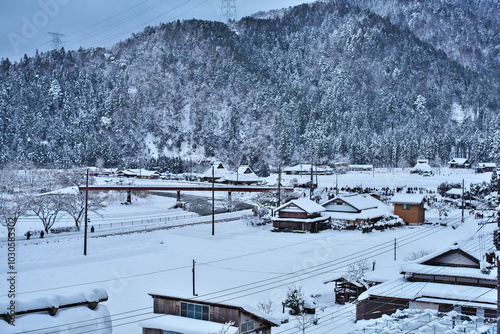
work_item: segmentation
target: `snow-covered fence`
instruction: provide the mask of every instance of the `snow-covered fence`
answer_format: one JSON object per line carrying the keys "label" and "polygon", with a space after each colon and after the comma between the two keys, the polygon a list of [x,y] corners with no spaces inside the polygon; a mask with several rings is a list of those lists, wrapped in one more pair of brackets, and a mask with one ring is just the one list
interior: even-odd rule
{"label": "snow-covered fence", "polygon": [[113,228],[143,225],[162,224],[168,224],[169,222],[190,219],[197,217],[199,216],[195,214],[188,214],[184,215],[180,215],[164,217],[157,218],[145,219],[130,221],[113,222],[109,223],[103,223],[91,224],[94,228],[98,229]]}
{"label": "snow-covered fence", "polygon": [[[188,215],[183,215],[161,218],[149,219],[127,222],[118,222],[106,224],[99,224],[91,225],[95,227],[95,232],[103,232],[107,230],[130,231],[130,232],[165,227],[171,227],[190,224],[209,223],[212,219],[212,215],[204,216],[199,216],[195,214],[186,214]],[[214,215],[214,219],[219,222],[239,219],[245,216],[252,214],[252,209],[232,212],[222,213]]]}

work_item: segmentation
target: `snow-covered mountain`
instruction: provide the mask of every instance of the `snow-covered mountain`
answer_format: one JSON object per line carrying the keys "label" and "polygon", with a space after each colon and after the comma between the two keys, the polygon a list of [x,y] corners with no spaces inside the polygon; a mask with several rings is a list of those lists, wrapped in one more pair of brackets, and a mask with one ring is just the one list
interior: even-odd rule
{"label": "snow-covered mountain", "polygon": [[326,163],[347,158],[353,163],[410,166],[420,157],[440,164],[457,155],[473,161],[500,160],[499,30],[498,18],[491,14],[498,5],[497,1],[485,1],[482,8],[470,0],[450,1],[350,1],[346,0],[305,4],[274,15],[244,18],[230,27],[222,23],[194,20],[168,23],[146,29],[109,49],[54,50],[16,61],[2,59],[0,66],[0,164],[10,161],[32,161],[38,164],[62,166],[95,164],[98,159],[108,166],[158,166],[179,158],[185,161],[215,158],[231,165],[250,164],[257,173],[270,164],[312,161]]}

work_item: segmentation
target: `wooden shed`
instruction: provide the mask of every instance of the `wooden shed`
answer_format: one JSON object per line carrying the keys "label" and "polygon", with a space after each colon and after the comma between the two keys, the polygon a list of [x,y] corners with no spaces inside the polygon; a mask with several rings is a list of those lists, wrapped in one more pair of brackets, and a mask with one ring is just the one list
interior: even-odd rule
{"label": "wooden shed", "polygon": [[[254,333],[271,334],[271,328],[280,324],[257,309],[254,309],[248,306],[242,306],[234,304],[218,303],[198,300],[198,299],[185,298],[158,294],[150,294],[153,298],[153,312],[157,314],[162,314],[185,318],[200,320],[209,323],[216,323],[223,324],[232,323],[232,327],[240,328],[238,333]],[[146,322],[141,325],[143,328],[143,334],[154,334],[167,332],[171,329],[165,327],[159,328],[155,328]]]}
{"label": "wooden shed", "polygon": [[418,225],[422,224],[425,220],[425,210],[424,206],[425,196],[420,194],[397,194],[389,201],[394,204],[394,214],[399,216],[406,223],[412,225]]}

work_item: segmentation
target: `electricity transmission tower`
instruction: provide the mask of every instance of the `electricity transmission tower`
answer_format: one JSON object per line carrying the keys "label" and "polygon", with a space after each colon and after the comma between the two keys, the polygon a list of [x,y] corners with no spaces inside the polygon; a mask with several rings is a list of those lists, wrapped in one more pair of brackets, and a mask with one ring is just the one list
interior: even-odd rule
{"label": "electricity transmission tower", "polygon": [[236,21],[237,16],[236,13],[236,0],[221,0],[221,21],[226,22]]}
{"label": "electricity transmission tower", "polygon": [[51,44],[52,42],[53,49],[58,49],[64,44],[61,39],[61,37],[66,36],[63,34],[52,32],[48,32],[49,36],[50,34],[52,38]]}

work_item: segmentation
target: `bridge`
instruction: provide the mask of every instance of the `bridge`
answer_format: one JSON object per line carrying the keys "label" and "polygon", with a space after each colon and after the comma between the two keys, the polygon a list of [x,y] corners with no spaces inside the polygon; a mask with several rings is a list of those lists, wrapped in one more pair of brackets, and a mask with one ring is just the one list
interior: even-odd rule
{"label": "bridge", "polygon": [[[232,192],[264,192],[277,191],[279,190],[277,186],[263,186],[253,185],[243,186],[223,184],[175,184],[169,185],[147,184],[127,184],[129,185],[122,184],[116,185],[118,184],[111,185],[104,184],[100,185],[91,185],[87,186],[83,185],[79,186],[79,191],[127,191],[127,202],[131,203],[131,192],[136,191],[177,191],[177,201],[180,201],[180,191],[219,191],[228,192],[229,198],[230,198]],[[292,191],[293,187],[280,187],[280,191]]]}

